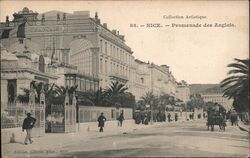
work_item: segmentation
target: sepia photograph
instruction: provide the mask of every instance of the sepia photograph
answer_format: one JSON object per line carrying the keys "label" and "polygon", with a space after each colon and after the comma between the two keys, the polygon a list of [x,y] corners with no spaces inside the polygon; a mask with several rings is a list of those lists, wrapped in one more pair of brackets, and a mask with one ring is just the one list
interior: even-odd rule
{"label": "sepia photograph", "polygon": [[155,1],[145,0],[132,1],[128,0],[104,0],[96,1],[74,0],[0,0],[0,27],[1,91],[1,157],[5,158],[44,157],[72,157],[76,158],[87,157],[219,157],[250,157],[249,59],[249,1],[218,0],[214,1],[202,0]]}

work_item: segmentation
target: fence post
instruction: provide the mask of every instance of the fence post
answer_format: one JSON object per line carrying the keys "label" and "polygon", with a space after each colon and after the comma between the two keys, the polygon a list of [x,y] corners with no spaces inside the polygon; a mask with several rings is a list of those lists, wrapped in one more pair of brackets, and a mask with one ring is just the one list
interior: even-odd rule
{"label": "fence post", "polygon": [[35,118],[35,94],[34,89],[32,83],[30,87],[29,102],[29,108],[28,112],[32,113],[32,115],[33,113]]}
{"label": "fence post", "polygon": [[40,97],[40,103],[39,112],[40,118],[39,122],[40,120],[39,125],[40,123],[39,132],[39,136],[44,136],[45,134],[45,105],[46,107],[45,102],[45,96],[44,87],[42,84],[42,87]]}
{"label": "fence post", "polygon": [[74,126],[73,130],[74,128],[74,132],[76,132],[76,106],[77,102],[75,94],[75,92],[73,92],[72,108],[72,114],[73,112],[72,116],[73,128]]}
{"label": "fence post", "polygon": [[68,129],[68,124],[69,120],[68,122],[68,117],[69,113],[68,115],[69,105],[69,97],[68,90],[66,90],[65,98],[64,105],[64,113],[65,111],[64,116],[64,124],[65,128],[64,126],[65,132],[69,132]]}

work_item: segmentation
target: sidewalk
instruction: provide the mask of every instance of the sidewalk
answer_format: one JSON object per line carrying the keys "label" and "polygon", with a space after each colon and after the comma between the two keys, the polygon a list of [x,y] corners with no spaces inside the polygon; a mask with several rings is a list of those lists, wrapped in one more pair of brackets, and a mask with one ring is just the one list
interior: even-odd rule
{"label": "sidewalk", "polygon": [[[96,122],[80,123],[80,131],[75,133],[48,133],[43,137],[33,138],[33,144],[25,145],[23,143],[26,133],[22,132],[21,128],[7,129],[2,129],[2,155],[5,157],[29,157],[32,153],[32,157],[46,154],[47,156],[51,156],[62,152],[64,152],[60,150],[65,146],[69,146],[72,144],[76,144],[95,138],[119,134],[123,134],[137,130],[155,126],[161,124],[157,122],[152,125],[144,125],[140,124],[138,125],[134,123],[134,120],[125,120],[122,127],[118,127],[118,121],[108,121],[105,123],[104,132],[100,133]],[[15,136],[16,143],[9,143],[9,138],[13,132]],[[77,127],[78,129],[78,124]]]}
{"label": "sidewalk", "polygon": [[245,125],[244,122],[240,121],[238,123],[239,128],[244,131],[246,131],[250,133],[250,125]]}

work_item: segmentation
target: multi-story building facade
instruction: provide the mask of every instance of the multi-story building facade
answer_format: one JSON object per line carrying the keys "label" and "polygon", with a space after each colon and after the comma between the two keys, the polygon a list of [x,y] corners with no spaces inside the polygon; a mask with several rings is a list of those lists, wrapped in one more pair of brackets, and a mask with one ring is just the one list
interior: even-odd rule
{"label": "multi-story building facade", "polygon": [[138,100],[148,92],[152,90],[151,85],[151,74],[148,66],[149,64],[144,62],[137,59],[135,61],[135,67],[136,71],[134,78],[133,87],[130,88],[132,88],[132,92],[135,96],[135,99]]}
{"label": "multi-story building facade", "polygon": [[201,96],[205,102],[210,102],[217,103],[223,106],[226,110],[230,110],[233,106],[232,107],[233,101],[233,99],[229,99],[224,97],[222,92],[218,92],[216,93],[205,93],[201,94]]}
{"label": "multi-story building facade", "polygon": [[5,23],[0,23],[0,29],[2,36],[6,30],[9,31],[8,38],[1,40],[4,47],[11,52],[16,51],[16,46],[25,42],[23,38],[17,38],[17,33],[21,25],[25,26],[23,29],[25,33],[25,39],[33,42],[29,49],[43,56],[51,59],[52,66],[55,62],[66,66],[70,64],[78,68],[74,72],[59,68],[56,75],[60,77],[56,83],[71,86],[78,85],[78,90],[84,91],[89,90],[95,90],[99,87],[106,88],[112,80],[123,82],[136,97],[136,101],[147,92],[152,90],[155,95],[159,95],[165,93],[176,96],[178,86],[176,80],[170,71],[168,66],[164,65],[159,66],[152,63],[146,63],[135,59],[132,51],[130,47],[126,45],[124,36],[119,34],[119,31],[109,29],[106,23],[102,24],[96,12],[95,18],[91,18],[88,11],[77,11],[72,14],[58,11],[50,11],[43,14],[39,14],[28,9],[28,8],[25,8],[17,13],[13,14],[14,19],[10,22],[8,17]]}
{"label": "multi-story building facade", "polygon": [[163,93],[166,93],[172,96],[176,97],[177,84],[176,80],[172,74],[169,70],[169,66],[165,65],[163,65],[159,66],[152,63],[149,66],[151,74],[151,81],[152,87],[151,89],[155,95],[159,96],[160,95]]}
{"label": "multi-story building facade", "polygon": [[183,80],[179,83],[177,83],[177,94],[176,92],[177,98],[178,98],[183,101],[184,105],[185,104],[190,100],[190,90],[189,86],[186,81]]}
{"label": "multi-story building facade", "polygon": [[177,84],[176,80],[172,74],[169,70],[169,66],[165,65],[160,66],[153,63],[148,63],[141,61],[137,59],[138,60],[135,60],[136,73],[134,83],[133,90],[132,90],[134,95],[135,93],[135,97],[138,101],[139,100],[141,96],[145,95],[149,91],[153,92],[154,95],[159,96],[165,93],[178,98],[177,93]]}
{"label": "multi-story building facade", "polygon": [[19,94],[23,94],[23,89],[28,89],[30,88],[30,84],[32,81],[36,81],[44,83],[56,83],[59,77],[55,75],[56,71],[56,69],[51,68],[46,65],[46,59],[42,55],[38,55],[31,52],[28,49],[24,51],[21,48],[20,50],[13,53],[10,52],[1,46],[1,103],[2,107],[6,106],[8,102],[9,103],[14,103],[16,99],[16,98]]}

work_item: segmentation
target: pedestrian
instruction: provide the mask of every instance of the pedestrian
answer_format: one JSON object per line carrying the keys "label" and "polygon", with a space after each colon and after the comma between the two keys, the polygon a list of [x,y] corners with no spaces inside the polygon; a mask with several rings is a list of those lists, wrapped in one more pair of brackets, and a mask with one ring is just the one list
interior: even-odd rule
{"label": "pedestrian", "polygon": [[166,122],[166,114],[163,114],[163,121]]}
{"label": "pedestrian", "polygon": [[106,119],[103,114],[102,112],[101,114],[98,118],[98,127],[100,127],[100,128],[99,132],[103,132],[104,122],[105,124]]}
{"label": "pedestrian", "polygon": [[145,125],[148,125],[149,119],[149,115],[148,117],[147,113],[145,113],[144,121],[143,121]]}
{"label": "pedestrian", "polygon": [[172,121],[171,120],[171,114],[169,112],[168,117],[168,122]]}
{"label": "pedestrian", "polygon": [[120,115],[118,118],[118,126],[121,126],[122,128],[122,123],[125,119],[124,120],[124,115],[122,111]]}
{"label": "pedestrian", "polygon": [[178,115],[179,114],[175,113],[175,121],[178,121]]}
{"label": "pedestrian", "polygon": [[22,127],[22,129],[23,133],[25,129],[26,131],[26,135],[25,139],[24,144],[27,145],[29,139],[31,145],[33,142],[31,139],[32,128],[33,128],[36,122],[36,119],[32,117],[31,118],[31,113],[27,113],[27,117],[24,119]]}

